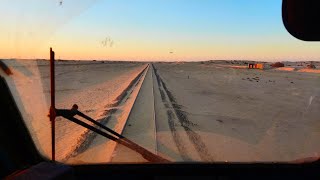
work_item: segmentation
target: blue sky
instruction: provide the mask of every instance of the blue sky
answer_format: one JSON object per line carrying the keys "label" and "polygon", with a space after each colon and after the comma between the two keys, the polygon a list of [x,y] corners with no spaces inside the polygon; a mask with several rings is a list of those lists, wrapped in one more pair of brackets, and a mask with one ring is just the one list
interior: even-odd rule
{"label": "blue sky", "polygon": [[[247,59],[272,61],[281,60],[319,60],[320,43],[310,43],[297,40],[287,33],[282,23],[281,14],[281,0],[137,0],[66,0],[60,5],[59,0],[2,0],[0,8],[0,26],[3,32],[0,36],[3,40],[2,45],[2,56],[6,58],[12,57],[21,58],[46,58],[48,47],[53,46],[62,59],[104,59],[127,60],[198,60],[221,59]],[[104,47],[100,42],[107,38],[111,39],[115,44],[111,47]]]}

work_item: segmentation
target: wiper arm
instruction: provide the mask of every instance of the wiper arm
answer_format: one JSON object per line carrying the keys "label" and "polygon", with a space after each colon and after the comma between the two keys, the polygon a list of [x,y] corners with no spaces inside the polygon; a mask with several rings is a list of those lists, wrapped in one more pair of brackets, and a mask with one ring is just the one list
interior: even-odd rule
{"label": "wiper arm", "polygon": [[76,114],[77,115],[78,115],[93,123],[98,126],[104,129],[114,135],[120,138],[125,138],[125,137],[119,134],[111,129],[96,121],[90,117],[79,111],[78,112],[78,107],[79,106],[75,105],[72,107],[76,109],[74,110]]}
{"label": "wiper arm", "polygon": [[[96,121],[90,117],[79,111],[78,110],[78,106],[74,104],[71,110],[63,109],[56,109],[56,117],[61,116],[68,120],[69,120],[96,133],[101,135],[107,138],[125,146],[137,152],[142,155],[145,159],[151,162],[160,162],[164,163],[166,162],[170,162],[170,161],[159,156],[155,154],[154,154],[146,149],[135,143],[121,135],[111,129]],[[107,131],[108,133],[105,132],[93,126],[74,117],[76,115],[78,115],[98,126],[103,129]]]}
{"label": "wiper arm", "polygon": [[[96,128],[95,127],[88,124],[74,117],[76,114],[77,116],[77,110],[75,110],[72,108],[71,110],[63,109],[56,109],[56,117],[62,116],[63,117],[66,119],[71,121],[79,125],[91,130],[108,138],[115,141],[117,140],[116,138]],[[96,123],[101,125],[101,126],[103,125],[97,122]]]}

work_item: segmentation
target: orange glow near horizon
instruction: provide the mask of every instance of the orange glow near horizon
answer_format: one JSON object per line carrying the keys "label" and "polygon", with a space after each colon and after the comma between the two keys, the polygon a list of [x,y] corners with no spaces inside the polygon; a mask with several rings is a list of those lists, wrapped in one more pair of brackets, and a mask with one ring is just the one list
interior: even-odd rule
{"label": "orange glow near horizon", "polygon": [[59,40],[59,42],[51,41],[53,42],[47,43],[39,40],[37,41],[29,41],[19,41],[18,43],[1,41],[0,45],[2,48],[1,58],[8,59],[12,58],[23,59],[48,59],[48,51],[49,47],[53,47],[56,53],[56,59],[77,60],[107,60],[160,61],[190,61],[213,60],[257,60],[268,61],[289,60],[293,60],[297,61],[302,60],[316,60],[319,55],[318,51],[319,47],[317,46],[306,46],[302,43],[294,46],[278,44],[257,44],[238,46],[239,45],[218,44],[220,45],[200,44],[196,46],[189,44],[173,44],[174,48],[168,49],[165,44],[157,43],[153,44],[149,42],[141,43],[137,46],[133,41],[120,41],[113,47],[102,47],[99,43],[99,41],[94,42],[86,41],[71,42],[68,40]]}

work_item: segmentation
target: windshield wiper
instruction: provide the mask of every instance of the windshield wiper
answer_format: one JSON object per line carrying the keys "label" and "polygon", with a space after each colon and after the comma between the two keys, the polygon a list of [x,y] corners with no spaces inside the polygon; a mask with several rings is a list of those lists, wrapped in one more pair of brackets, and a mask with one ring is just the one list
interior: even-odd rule
{"label": "windshield wiper", "polygon": [[[71,110],[65,109],[56,109],[55,112],[56,112],[55,116],[57,117],[61,116],[68,120],[69,120],[94,132],[103,136],[109,139],[125,146],[137,152],[142,155],[145,159],[151,162],[169,162],[169,161],[159,156],[154,154],[137,144],[128,139],[109,128],[91,118],[78,110],[78,105],[74,104]],[[91,122],[101,128],[107,131],[108,133],[105,132],[89,124],[74,117],[77,115]]]}

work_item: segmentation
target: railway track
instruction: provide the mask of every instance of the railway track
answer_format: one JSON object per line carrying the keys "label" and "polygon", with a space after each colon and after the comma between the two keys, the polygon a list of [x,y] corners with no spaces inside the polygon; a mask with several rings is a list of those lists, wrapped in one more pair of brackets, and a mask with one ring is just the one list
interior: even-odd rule
{"label": "railway track", "polygon": [[[122,134],[145,148],[154,153],[173,161],[211,161],[212,159],[206,149],[205,145],[197,134],[197,133],[193,131],[191,126],[195,125],[187,119],[185,114],[181,111],[179,106],[174,102],[174,98],[167,88],[154,66],[151,64],[146,72],[146,76],[128,117],[124,130]],[[145,162],[137,156],[129,152],[124,148],[118,147],[116,150],[115,156],[112,161],[117,162]]]}
{"label": "railway track", "polygon": [[[139,91],[133,105],[127,120],[122,135],[127,137],[133,141],[147,149],[154,154],[158,154],[157,125],[156,126],[155,111],[154,93],[153,84],[153,72],[151,66],[147,70],[146,75]],[[115,151],[115,155],[111,161],[118,162],[125,162],[129,161],[136,162],[143,162],[145,161],[129,150],[120,146],[118,146]],[[127,155],[130,154],[130,157]]]}
{"label": "railway track", "polygon": [[[213,161],[200,137],[192,129],[193,123],[189,121],[184,113],[175,101],[173,96],[168,90],[164,82],[161,78],[156,69],[152,64],[148,64],[130,87],[123,94],[120,102],[117,106],[125,106],[121,112],[115,111],[113,121],[112,117],[104,122],[105,125],[152,153],[169,160],[174,161]],[[86,151],[91,153],[83,153],[75,159],[85,162],[100,162],[102,156],[105,162],[149,162],[138,153],[122,145],[115,142],[106,140],[98,136],[93,139],[89,139],[90,145],[84,144]],[[94,153],[92,156],[92,150]]]}
{"label": "railway track", "polygon": [[155,98],[157,102],[157,110],[156,114],[157,116],[156,121],[162,128],[166,133],[163,134],[159,133],[159,139],[166,139],[171,141],[171,143],[167,141],[163,143],[161,151],[168,153],[168,147],[174,151],[171,151],[171,156],[177,161],[200,161],[200,158],[196,152],[197,152],[193,145],[189,140],[188,134],[182,126],[179,116],[175,110],[175,105],[172,101],[173,95],[168,93],[166,86],[158,73],[156,67],[152,66],[155,78],[154,86],[157,90],[159,94]]}

